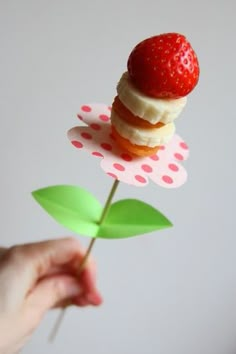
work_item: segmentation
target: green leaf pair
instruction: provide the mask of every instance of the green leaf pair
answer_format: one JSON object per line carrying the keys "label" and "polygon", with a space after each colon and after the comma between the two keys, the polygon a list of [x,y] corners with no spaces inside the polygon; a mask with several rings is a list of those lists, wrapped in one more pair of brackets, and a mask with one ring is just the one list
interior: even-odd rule
{"label": "green leaf pair", "polygon": [[118,239],[134,236],[166,228],[172,226],[171,222],[161,213],[151,206],[141,201],[134,199],[128,199],[117,201],[111,205],[105,218],[101,224],[99,224],[103,209],[102,205],[99,202],[91,193],[77,186],[62,185],[43,188],[35,191],[32,194],[38,203],[58,222],[72,231],[76,233],[95,238]]}

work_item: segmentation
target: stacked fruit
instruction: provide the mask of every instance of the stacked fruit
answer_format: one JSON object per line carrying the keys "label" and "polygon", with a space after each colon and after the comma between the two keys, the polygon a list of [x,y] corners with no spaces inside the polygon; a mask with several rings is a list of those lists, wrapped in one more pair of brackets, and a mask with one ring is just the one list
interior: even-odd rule
{"label": "stacked fruit", "polygon": [[140,156],[149,156],[155,154],[160,146],[167,143],[172,137],[175,131],[175,126],[173,122],[179,115],[184,107],[187,100],[186,96],[192,91],[198,82],[199,74],[199,69],[198,60],[194,51],[184,35],[176,33],[166,33],[146,39],[138,44],[132,51],[128,60],[128,71],[123,74],[118,84],[117,89],[118,94],[115,98],[112,106],[111,119],[113,135],[118,143],[126,150],[133,154]]}

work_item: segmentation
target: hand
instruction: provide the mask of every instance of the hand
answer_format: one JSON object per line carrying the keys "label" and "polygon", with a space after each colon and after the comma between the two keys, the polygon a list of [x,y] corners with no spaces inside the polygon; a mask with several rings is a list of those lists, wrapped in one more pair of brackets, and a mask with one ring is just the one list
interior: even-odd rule
{"label": "hand", "polygon": [[9,249],[0,249],[0,354],[12,354],[18,352],[40,322],[43,316],[50,308],[61,307],[66,303],[70,303],[78,306],[97,305],[101,304],[102,298],[95,285],[95,264],[89,259],[78,278],[78,268],[85,253],[77,240],[70,238],[65,239],[15,246]]}

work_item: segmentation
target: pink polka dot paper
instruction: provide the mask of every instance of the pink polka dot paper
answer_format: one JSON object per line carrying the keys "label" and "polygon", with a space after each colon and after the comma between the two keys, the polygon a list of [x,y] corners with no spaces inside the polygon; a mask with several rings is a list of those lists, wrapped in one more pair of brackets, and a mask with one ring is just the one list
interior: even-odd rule
{"label": "pink polka dot paper", "polygon": [[104,104],[91,104],[81,106],[77,116],[79,120],[88,126],[78,126],[69,130],[68,135],[70,142],[79,150],[86,150],[90,155],[101,159],[101,166],[105,173],[113,178],[117,179],[122,182],[136,186],[143,186],[147,185],[150,179],[159,186],[166,188],[178,188],[186,182],[187,176],[187,172],[180,163],[188,158],[189,154],[189,150],[187,145],[179,135],[174,135],[173,139],[166,145],[161,147],[157,154],[150,157],[137,157],[121,149],[117,144],[111,133],[110,117],[111,107]]}

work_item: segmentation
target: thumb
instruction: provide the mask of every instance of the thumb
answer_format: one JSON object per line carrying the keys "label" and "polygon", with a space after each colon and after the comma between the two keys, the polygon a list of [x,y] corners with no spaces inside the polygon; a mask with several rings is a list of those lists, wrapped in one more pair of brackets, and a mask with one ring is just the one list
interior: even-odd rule
{"label": "thumb", "polygon": [[51,308],[55,307],[59,304],[80,295],[82,291],[77,279],[71,276],[61,275],[49,277],[40,281],[29,295],[26,301],[26,305],[29,309],[32,306],[39,311],[41,315]]}

